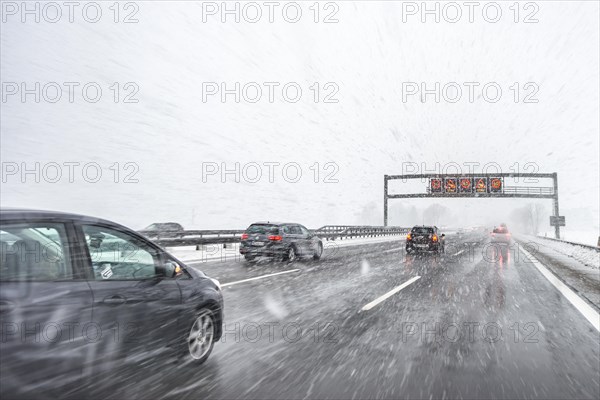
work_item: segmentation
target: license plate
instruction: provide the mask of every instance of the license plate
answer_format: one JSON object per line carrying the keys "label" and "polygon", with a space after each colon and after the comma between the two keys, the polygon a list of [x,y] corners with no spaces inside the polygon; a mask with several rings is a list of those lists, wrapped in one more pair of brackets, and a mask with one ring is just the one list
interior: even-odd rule
{"label": "license plate", "polygon": [[265,243],[264,242],[256,241],[257,242],[253,242],[252,245],[255,246],[264,246]]}
{"label": "license plate", "polygon": [[429,246],[426,244],[416,244],[416,247],[419,248],[426,248]]}

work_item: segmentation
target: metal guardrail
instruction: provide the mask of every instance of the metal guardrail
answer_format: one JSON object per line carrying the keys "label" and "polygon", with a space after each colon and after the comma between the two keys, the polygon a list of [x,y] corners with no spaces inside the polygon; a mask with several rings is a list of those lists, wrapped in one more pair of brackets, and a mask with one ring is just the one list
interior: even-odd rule
{"label": "metal guardrail", "polygon": [[403,235],[409,232],[411,228],[401,227],[363,226],[350,226],[328,225],[312,231],[318,236],[324,239],[331,240],[347,238],[366,237],[390,236],[397,235]]}
{"label": "metal guardrail", "polygon": [[186,231],[173,232],[155,231],[140,231],[140,233],[156,243],[164,247],[176,247],[210,244],[221,244],[236,243],[240,241],[240,237],[244,230],[188,230]]}
{"label": "metal guardrail", "polygon": [[[537,236],[538,238],[545,239],[557,242],[565,243],[568,244],[578,246],[595,250],[600,253],[600,247],[598,246],[589,245],[575,242],[567,241],[565,240],[552,238],[544,236]],[[600,243],[600,237],[599,239],[599,245]]]}
{"label": "metal guardrail", "polygon": [[[168,231],[138,231],[144,236],[164,247],[175,247],[211,244],[219,244],[238,243],[245,230],[188,230],[176,232]],[[327,225],[310,231],[322,239],[329,240],[384,236],[403,235],[409,232],[411,228],[399,227],[365,226],[335,225]]]}

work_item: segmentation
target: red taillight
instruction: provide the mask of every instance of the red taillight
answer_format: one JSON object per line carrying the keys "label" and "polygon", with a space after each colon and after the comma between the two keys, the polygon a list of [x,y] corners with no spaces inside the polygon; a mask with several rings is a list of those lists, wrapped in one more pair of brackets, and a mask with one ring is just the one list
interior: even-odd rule
{"label": "red taillight", "polygon": [[282,236],[278,235],[270,235],[268,238],[269,240],[274,241],[280,241],[282,240]]}
{"label": "red taillight", "polygon": [[248,234],[244,233],[243,235],[242,233],[241,240],[245,240],[248,239]]}
{"label": "red taillight", "polygon": [[435,233],[432,238],[433,242],[437,242],[438,241],[438,237]]}
{"label": "red taillight", "polygon": [[410,232],[408,235],[407,233],[406,240],[411,240],[412,238]]}

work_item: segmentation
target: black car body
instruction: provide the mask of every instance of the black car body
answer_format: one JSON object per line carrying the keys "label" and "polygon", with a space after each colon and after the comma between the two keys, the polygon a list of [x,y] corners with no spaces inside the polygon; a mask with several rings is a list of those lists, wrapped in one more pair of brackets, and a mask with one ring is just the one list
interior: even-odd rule
{"label": "black car body", "polygon": [[0,328],[0,373],[2,377],[2,393],[10,396],[41,397],[34,391],[53,387],[54,379],[62,384],[94,378],[100,372],[112,369],[130,356],[139,358],[148,353],[152,364],[160,363],[158,353],[198,363],[204,362],[222,333],[223,299],[219,283],[183,263],[143,236],[125,227],[105,220],[79,215],[45,211],[14,209],[1,209],[0,214]]}
{"label": "black car body", "polygon": [[431,251],[440,253],[444,251],[445,243],[445,235],[439,233],[439,229],[435,226],[414,226],[409,234],[407,234],[406,241],[406,252],[409,253],[415,251]]}
{"label": "black car body", "polygon": [[240,250],[240,254],[244,255],[246,260],[251,261],[259,257],[269,257],[278,258],[292,262],[301,257],[311,257],[314,259],[319,259],[323,251],[323,245],[321,239],[315,235],[303,225],[295,223],[284,223],[258,222],[249,226],[241,237]]}

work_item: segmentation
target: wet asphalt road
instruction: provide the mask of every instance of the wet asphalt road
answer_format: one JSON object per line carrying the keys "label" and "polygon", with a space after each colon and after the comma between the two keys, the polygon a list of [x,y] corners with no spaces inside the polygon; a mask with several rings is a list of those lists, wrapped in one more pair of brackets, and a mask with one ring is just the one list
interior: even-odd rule
{"label": "wet asphalt road", "polygon": [[[328,249],[321,261],[248,264],[240,260],[192,264],[225,285],[225,333],[206,363],[199,367],[177,364],[124,366],[109,390],[101,389],[88,393],[91,397],[132,398],[222,399],[329,398],[341,399],[360,398],[600,398],[600,338],[598,332],[535,268],[521,252],[512,250],[500,257],[478,237],[448,237],[448,251],[441,257],[430,255],[405,255],[402,241]],[[416,276],[420,278],[367,311],[361,310],[365,305]],[[294,269],[298,271],[227,286],[231,282]]]}

